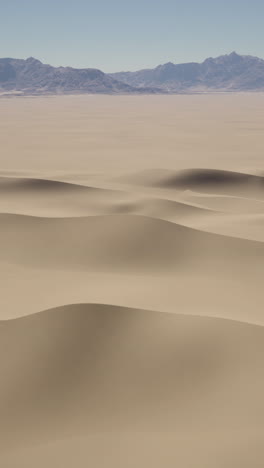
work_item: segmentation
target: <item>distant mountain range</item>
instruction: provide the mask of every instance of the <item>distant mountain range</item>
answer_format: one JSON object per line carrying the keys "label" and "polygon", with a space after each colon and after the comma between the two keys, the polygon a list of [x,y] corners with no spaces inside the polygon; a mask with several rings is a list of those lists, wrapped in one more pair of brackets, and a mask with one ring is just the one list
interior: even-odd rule
{"label": "distant mountain range", "polygon": [[256,57],[239,55],[234,52],[230,54],[208,59],[201,63],[194,63],[174,64],[170,62],[152,69],[148,69],[132,72],[122,72],[106,74],[96,69],[76,69],[69,67],[53,67],[31,57],[26,60],[7,58],[0,59],[0,93],[37,94],[76,94],[87,93],[126,94],[175,93],[235,92],[252,91],[264,91],[264,60]]}
{"label": "distant mountain range", "polygon": [[235,51],[230,54],[221,56],[216,58],[207,58],[204,62],[200,63],[195,62],[180,64],[167,63],[159,66],[153,69],[147,69],[134,72],[127,72],[113,73],[110,76],[134,87],[155,87],[171,93],[230,91],[234,92],[245,91],[264,91],[264,60],[251,56],[238,55]]}
{"label": "distant mountain range", "polygon": [[47,65],[32,57],[25,60],[20,59],[4,58],[0,59],[0,93],[13,93],[30,95],[63,94],[103,93],[112,94],[153,93],[160,91],[153,88],[150,89],[146,88],[134,89],[131,85],[121,82],[97,69],[76,69],[69,67],[54,67]]}

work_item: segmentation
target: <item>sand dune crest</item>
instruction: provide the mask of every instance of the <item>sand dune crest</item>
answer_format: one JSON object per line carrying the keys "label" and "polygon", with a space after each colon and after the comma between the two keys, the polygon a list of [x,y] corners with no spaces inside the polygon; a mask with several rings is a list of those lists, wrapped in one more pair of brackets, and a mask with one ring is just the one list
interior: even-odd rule
{"label": "sand dune crest", "polygon": [[119,271],[134,270],[169,271],[174,271],[185,266],[202,268],[210,265],[215,268],[216,262],[219,266],[230,262],[234,268],[243,266],[243,261],[254,262],[259,266],[263,265],[264,243],[233,238],[204,232],[163,220],[133,215],[123,215],[101,216],[78,218],[39,218],[19,215],[1,214],[0,219],[2,227],[0,234],[0,241],[5,247],[0,255],[0,259],[8,262],[36,266],[63,268],[84,268],[88,270],[108,270]]}

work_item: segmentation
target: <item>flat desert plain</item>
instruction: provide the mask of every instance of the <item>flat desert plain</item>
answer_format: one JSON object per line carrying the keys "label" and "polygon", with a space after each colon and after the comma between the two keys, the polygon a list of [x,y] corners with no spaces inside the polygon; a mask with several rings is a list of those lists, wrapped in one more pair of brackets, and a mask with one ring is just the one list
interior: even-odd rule
{"label": "flat desert plain", "polygon": [[0,285],[0,466],[4,468],[136,468],[264,468],[264,94],[221,94],[184,96],[77,96],[1,98],[0,103]]}

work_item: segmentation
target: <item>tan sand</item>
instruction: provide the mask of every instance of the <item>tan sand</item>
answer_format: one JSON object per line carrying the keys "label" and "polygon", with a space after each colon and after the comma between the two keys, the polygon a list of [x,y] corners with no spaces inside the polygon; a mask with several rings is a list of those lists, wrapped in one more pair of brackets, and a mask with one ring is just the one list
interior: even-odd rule
{"label": "tan sand", "polygon": [[0,133],[1,141],[0,177],[0,377],[0,466],[7,468],[64,467],[163,468],[262,468],[264,463],[264,376],[263,365],[264,345],[263,284],[264,262],[264,185],[263,94],[205,96],[90,96],[1,99]]}

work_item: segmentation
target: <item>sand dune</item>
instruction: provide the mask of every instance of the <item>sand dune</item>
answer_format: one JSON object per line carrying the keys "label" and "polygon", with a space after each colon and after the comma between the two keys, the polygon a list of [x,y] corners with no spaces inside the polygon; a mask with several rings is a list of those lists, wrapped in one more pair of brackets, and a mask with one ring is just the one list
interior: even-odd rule
{"label": "sand dune", "polygon": [[49,217],[75,217],[102,214],[126,213],[143,214],[169,220],[183,219],[184,217],[189,215],[203,213],[205,209],[193,205],[189,203],[185,203],[174,200],[169,200],[161,198],[149,197],[143,194],[135,194],[131,191],[102,188],[94,186],[81,185],[77,184],[49,179],[44,179],[15,177],[0,177],[0,212],[5,213],[24,214]]}
{"label": "sand dune", "polygon": [[178,222],[184,222],[185,219],[189,219],[190,217],[201,216],[211,211],[210,209],[205,208],[194,205],[189,203],[184,203],[179,201],[173,200],[169,200],[160,198],[152,198],[143,200],[135,206],[134,213],[164,220]]}
{"label": "sand dune", "polygon": [[[93,215],[110,210],[112,205],[108,202],[120,201],[120,196],[125,200],[127,194],[117,191],[72,183],[50,179],[46,179],[14,177],[0,177],[0,212],[11,212],[19,214],[24,214],[40,216],[52,216],[56,217],[73,216]],[[129,199],[129,193],[127,198]]]}
{"label": "sand dune", "polygon": [[[196,221],[190,220],[190,225],[194,223],[196,228],[205,231],[213,232],[219,234],[258,241],[264,242],[264,213],[242,214],[219,214],[215,213],[210,216],[199,217],[194,220]],[[188,224],[188,220],[184,222]]]}
{"label": "sand dune", "polygon": [[0,241],[4,248],[0,255],[2,261],[27,265],[33,265],[46,267],[86,269],[96,271],[127,271],[131,270],[140,271],[148,270],[155,274],[159,269],[167,271],[174,271],[180,268],[190,267],[201,269],[216,265],[231,264],[233,268],[243,268],[243,262],[253,262],[257,267],[263,267],[264,244],[260,242],[247,241],[200,231],[163,220],[133,215],[119,215],[78,218],[39,218],[19,215],[1,214],[0,219],[1,224]]}
{"label": "sand dune", "polygon": [[236,195],[242,194],[252,198],[264,197],[264,178],[263,176],[224,170],[205,168],[200,169],[189,169],[178,171],[171,171],[163,169],[149,170],[144,171],[131,175],[121,177],[117,180],[131,184],[170,190],[174,189],[178,191],[189,190],[196,192],[204,193]]}
{"label": "sand dune", "polygon": [[184,191],[181,195],[182,201],[188,204],[198,204],[204,208],[209,209],[213,211],[219,211],[225,213],[264,213],[264,201],[242,197],[238,197],[221,195],[215,195],[201,194],[196,192],[188,191]]}
{"label": "sand dune", "polygon": [[161,270],[155,273],[147,271],[123,271],[119,272],[111,271],[107,272],[68,268],[61,269],[25,266],[4,262],[0,263],[1,299],[2,307],[0,311],[2,319],[14,318],[45,309],[60,306],[61,304],[86,302],[118,304],[118,305],[167,312],[209,316],[226,318],[264,325],[264,319],[262,303],[263,299],[263,273],[261,269],[255,268],[254,264],[246,263],[234,272],[229,262],[228,268],[224,265],[220,268],[197,270],[182,268],[172,274]]}
{"label": "sand dune", "polygon": [[262,468],[264,457],[263,359],[264,347],[263,281],[264,259],[263,96],[255,95],[119,97],[102,96],[2,99],[0,182],[0,465],[4,468],[90,467],[101,468]]}
{"label": "sand dune", "polygon": [[89,189],[89,187],[58,181],[46,179],[27,178],[17,177],[0,177],[0,192],[14,192],[18,190],[21,192],[31,192],[35,193],[40,191],[49,192],[55,192],[63,190],[67,191],[82,190],[84,191]]}
{"label": "sand dune", "polygon": [[231,192],[238,190],[242,190],[246,191],[251,190],[256,193],[264,190],[264,178],[259,176],[230,171],[206,169],[191,169],[182,171],[175,175],[176,176],[171,175],[167,179],[160,182],[159,184],[168,188],[189,189],[208,192],[209,191],[216,191]]}
{"label": "sand dune", "polygon": [[[46,443],[76,435],[87,436],[87,460],[99,467],[103,460],[89,455],[89,443],[98,432],[127,433],[128,438],[139,432],[154,437],[153,432],[174,433],[176,448],[181,446],[181,439],[187,437],[185,444],[197,434],[200,441],[213,438],[210,433],[213,426],[218,435],[218,445],[223,444],[222,458],[225,454],[226,432],[232,431],[232,442],[234,447],[242,443],[245,437],[249,439],[263,431],[263,421],[259,420],[257,427],[254,420],[262,411],[262,397],[264,389],[264,374],[262,370],[262,357],[264,350],[264,328],[226,320],[168,314],[103,305],[82,304],[66,306],[15,320],[0,323],[0,373],[6,376],[1,386],[0,396],[1,418],[1,446],[11,446],[13,451],[29,443]],[[194,455],[181,460],[182,466],[195,467],[196,459]],[[156,450],[165,454],[167,442],[163,435]],[[134,462],[141,463],[140,454],[131,453]],[[109,463],[114,463],[117,449],[115,445]],[[63,464],[65,457],[64,453],[59,453],[59,463]],[[177,449],[172,455],[172,460],[177,461]],[[214,457],[211,453],[208,463],[213,463]]]}

